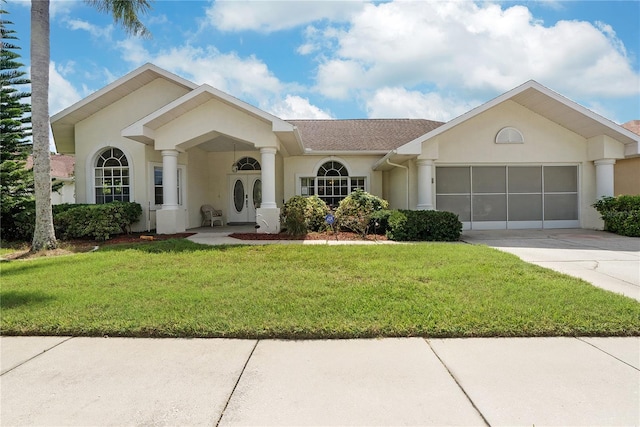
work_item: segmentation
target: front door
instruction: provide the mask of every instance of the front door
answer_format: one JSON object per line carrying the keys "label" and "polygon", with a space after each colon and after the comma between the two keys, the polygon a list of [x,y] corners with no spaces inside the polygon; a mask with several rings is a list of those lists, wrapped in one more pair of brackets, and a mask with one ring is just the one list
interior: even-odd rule
{"label": "front door", "polygon": [[229,190],[230,198],[229,217],[228,222],[235,223],[255,223],[256,219],[256,209],[260,207],[262,194],[261,183],[261,174],[243,174],[241,175],[231,175],[229,180],[230,186]]}

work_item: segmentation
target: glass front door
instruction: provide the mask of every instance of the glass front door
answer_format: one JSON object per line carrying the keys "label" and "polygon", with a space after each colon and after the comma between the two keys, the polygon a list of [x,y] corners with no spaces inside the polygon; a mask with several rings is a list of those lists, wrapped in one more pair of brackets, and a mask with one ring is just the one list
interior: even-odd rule
{"label": "glass front door", "polygon": [[256,219],[256,209],[260,207],[262,195],[261,176],[254,174],[248,175],[244,174],[242,175],[234,175],[230,176],[230,187],[229,191],[230,197],[229,222],[242,223],[255,223]]}

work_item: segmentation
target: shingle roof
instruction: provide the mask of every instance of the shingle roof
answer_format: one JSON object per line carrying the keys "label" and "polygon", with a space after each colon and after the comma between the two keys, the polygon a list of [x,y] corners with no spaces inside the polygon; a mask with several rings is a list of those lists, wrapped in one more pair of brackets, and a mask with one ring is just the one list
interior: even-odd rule
{"label": "shingle roof", "polygon": [[622,127],[636,134],[640,135],[640,120],[633,120],[623,124],[622,123]]}
{"label": "shingle roof", "polygon": [[304,147],[316,151],[391,151],[444,124],[445,123],[420,119],[354,119],[352,120],[286,120],[298,128]]}
{"label": "shingle roof", "polygon": [[[59,154],[51,154],[50,160],[51,168],[51,176],[54,178],[68,178],[73,177],[74,173],[75,158],[74,156]],[[27,159],[25,166],[26,169],[31,169],[33,166],[33,159],[31,155]]]}

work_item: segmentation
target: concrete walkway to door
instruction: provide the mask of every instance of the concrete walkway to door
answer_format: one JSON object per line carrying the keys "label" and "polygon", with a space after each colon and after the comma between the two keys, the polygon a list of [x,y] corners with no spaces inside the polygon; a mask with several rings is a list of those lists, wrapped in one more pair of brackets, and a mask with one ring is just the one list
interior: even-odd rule
{"label": "concrete walkway to door", "polygon": [[545,230],[499,230],[481,231],[471,230],[462,232],[461,240],[469,243],[486,245],[516,255],[525,261],[579,278],[589,282],[596,286],[633,298],[640,301],[640,238],[625,237],[607,232],[582,229],[547,229]]}

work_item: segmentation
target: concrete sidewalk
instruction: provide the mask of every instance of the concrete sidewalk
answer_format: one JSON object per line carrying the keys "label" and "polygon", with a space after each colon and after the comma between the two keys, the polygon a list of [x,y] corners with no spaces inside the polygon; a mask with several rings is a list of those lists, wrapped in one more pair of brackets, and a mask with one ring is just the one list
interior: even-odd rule
{"label": "concrete sidewalk", "polygon": [[397,425],[510,425],[599,425],[640,426],[640,338],[407,339],[307,341],[191,339],[66,338],[62,337],[0,337],[1,387],[0,424],[5,425]]}

